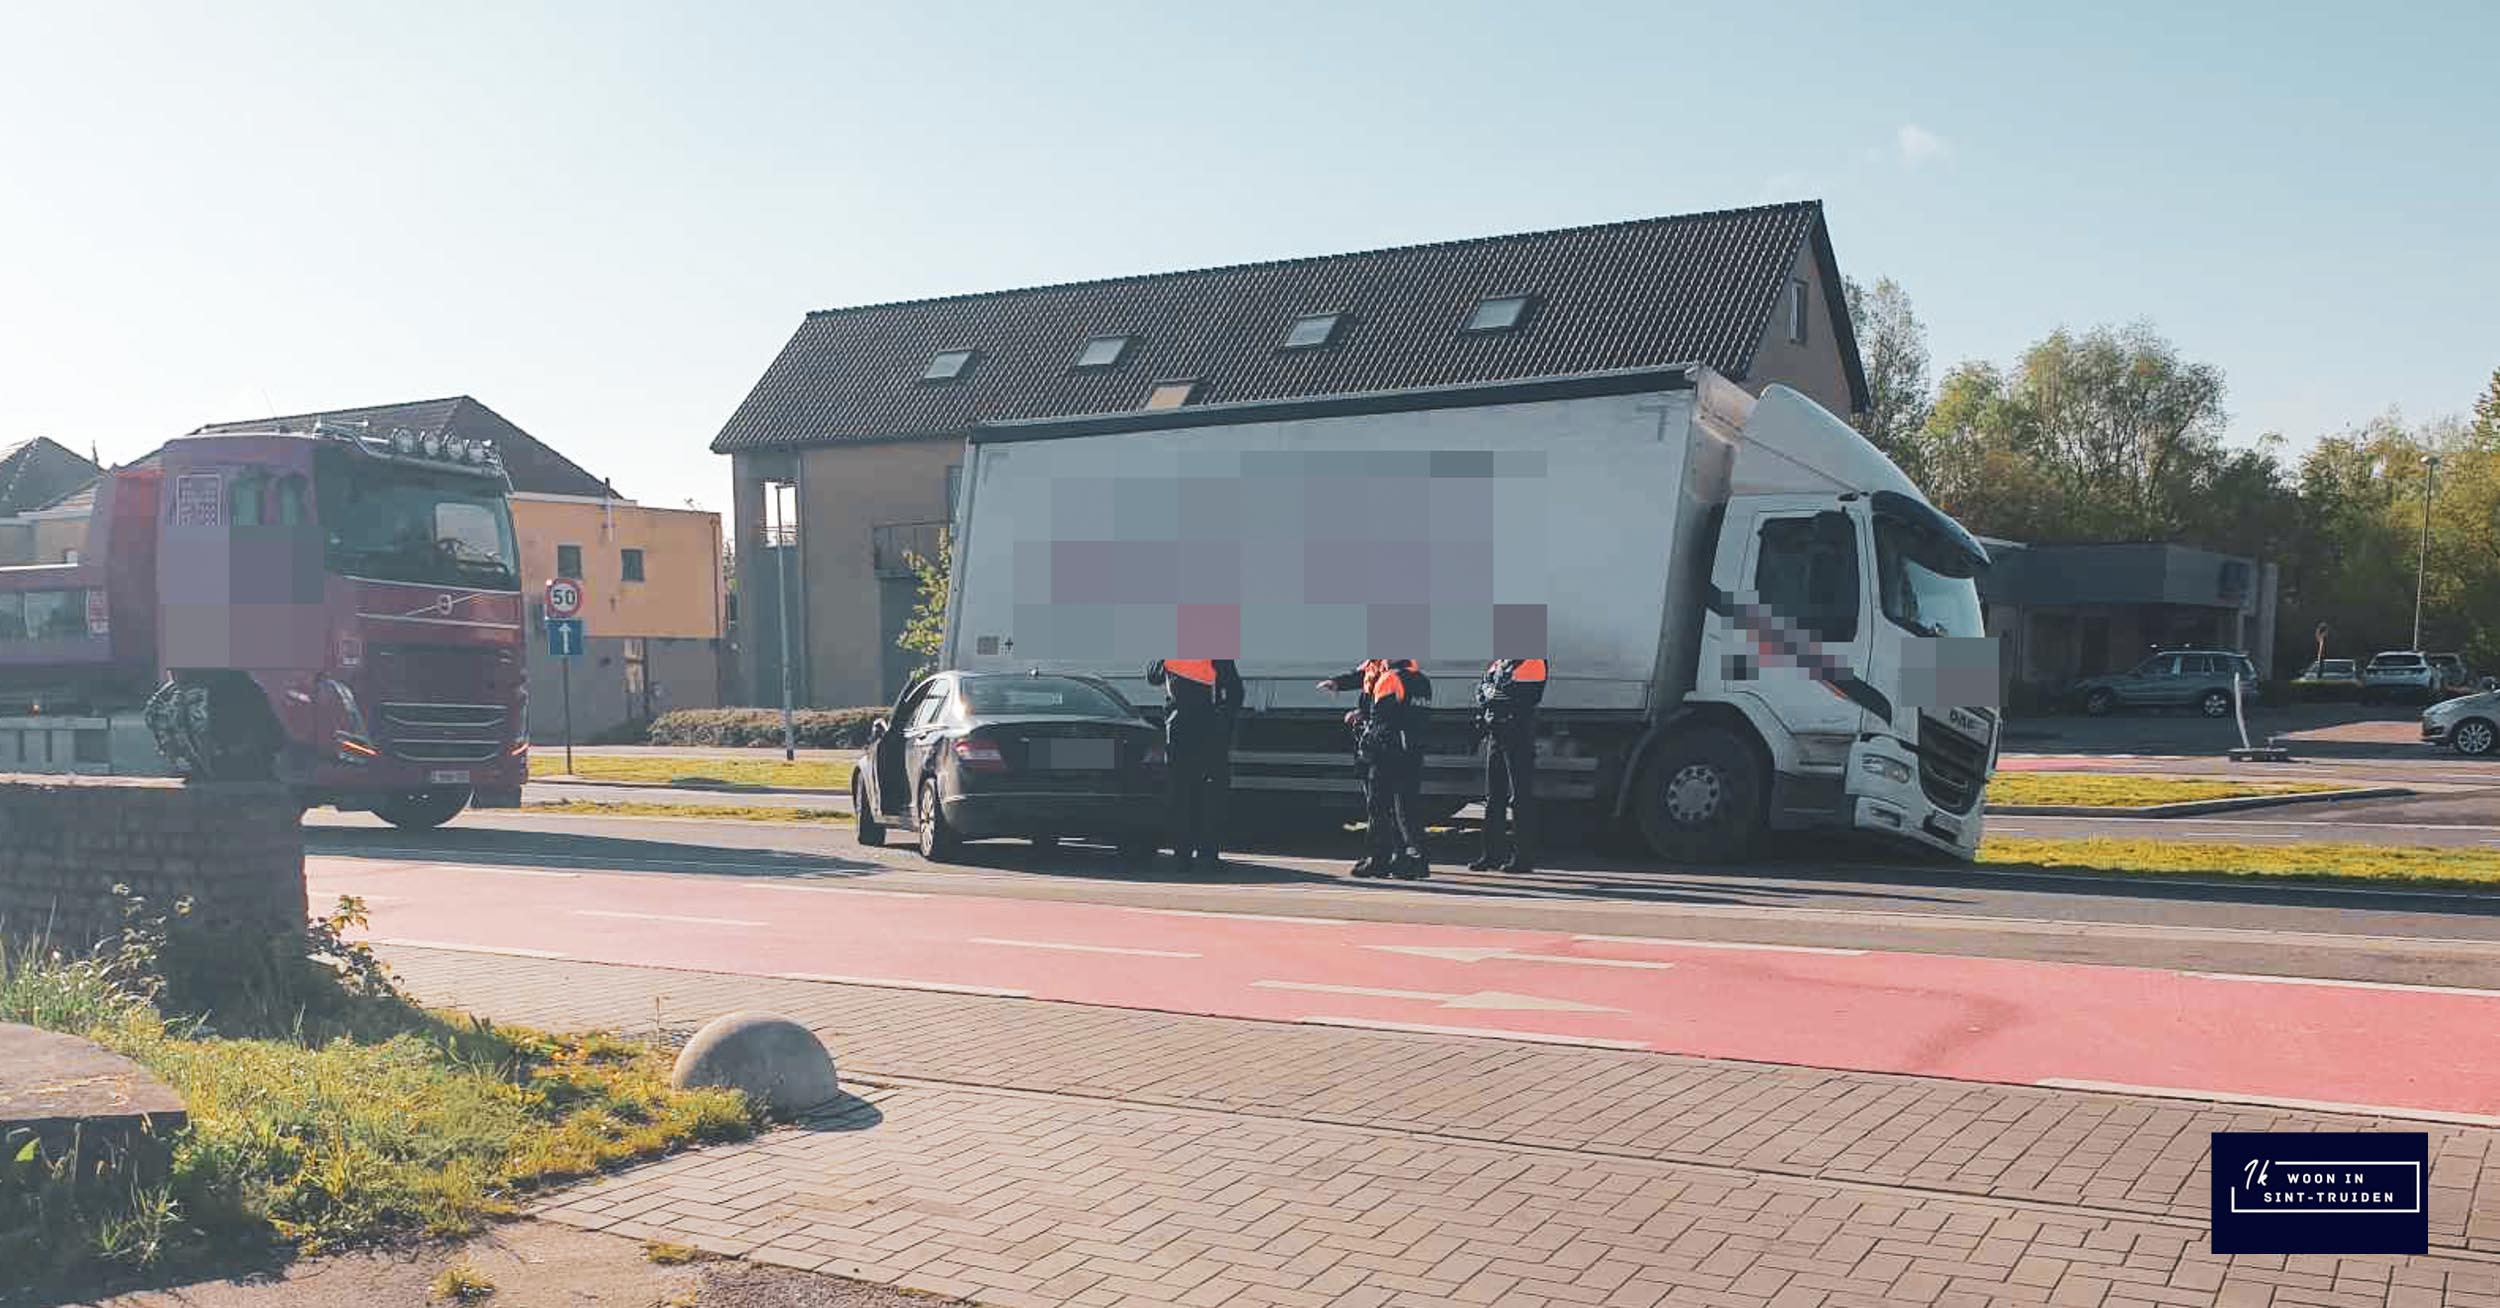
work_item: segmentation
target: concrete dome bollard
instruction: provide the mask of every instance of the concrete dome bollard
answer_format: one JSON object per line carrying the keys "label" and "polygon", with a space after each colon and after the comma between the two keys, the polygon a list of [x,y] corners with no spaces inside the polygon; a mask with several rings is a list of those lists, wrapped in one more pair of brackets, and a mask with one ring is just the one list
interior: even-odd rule
{"label": "concrete dome bollard", "polygon": [[789,1019],[765,1012],[739,1011],[717,1018],[699,1030],[682,1050],[674,1066],[671,1083],[675,1089],[723,1087],[742,1090],[776,1117],[788,1117],[829,1103],[841,1094],[832,1057],[811,1031]]}

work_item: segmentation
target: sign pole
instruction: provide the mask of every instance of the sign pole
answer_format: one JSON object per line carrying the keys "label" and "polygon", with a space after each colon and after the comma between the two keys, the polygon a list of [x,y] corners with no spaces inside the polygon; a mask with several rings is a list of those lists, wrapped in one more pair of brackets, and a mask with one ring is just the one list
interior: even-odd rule
{"label": "sign pole", "polygon": [[565,771],[567,775],[574,775],[573,742],[573,730],[570,697],[570,656],[560,659],[563,708]]}
{"label": "sign pole", "polygon": [[782,728],[785,761],[795,761],[795,740],[793,678],[791,660],[791,623],[787,554],[797,539],[790,518],[795,508],[795,493],[787,503],[783,497],[790,489],[787,483],[773,483],[768,488],[772,496],[772,522],[766,525],[776,562],[777,624],[779,638]]}

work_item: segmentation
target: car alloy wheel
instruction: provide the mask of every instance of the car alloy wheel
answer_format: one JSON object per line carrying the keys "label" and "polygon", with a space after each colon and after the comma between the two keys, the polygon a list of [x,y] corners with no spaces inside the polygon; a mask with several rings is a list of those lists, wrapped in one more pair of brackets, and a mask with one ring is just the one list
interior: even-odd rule
{"label": "car alloy wheel", "polygon": [[2084,704],[2085,713],[2090,716],[2107,716],[2116,706],[2116,695],[2106,688],[2096,688],[2087,695]]}
{"label": "car alloy wheel", "polygon": [[2453,748],[2460,754],[2478,757],[2491,754],[2500,743],[2500,727],[2487,720],[2476,718],[2467,720],[2456,727],[2452,737]]}
{"label": "car alloy wheel", "polygon": [[2206,718],[2219,718],[2230,714],[2231,702],[2228,694],[2220,690],[2210,690],[2202,696],[2199,703],[2200,710]]}

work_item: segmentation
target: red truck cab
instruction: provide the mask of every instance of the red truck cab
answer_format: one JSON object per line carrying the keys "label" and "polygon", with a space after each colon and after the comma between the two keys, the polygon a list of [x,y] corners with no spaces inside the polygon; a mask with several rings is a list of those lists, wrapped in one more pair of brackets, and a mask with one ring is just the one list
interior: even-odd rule
{"label": "red truck cab", "polygon": [[114,470],[99,487],[86,550],[75,565],[0,570],[0,592],[41,608],[54,635],[0,662],[9,679],[94,705],[153,683],[146,720],[167,760],[182,774],[213,779],[276,779],[308,803],[374,811],[399,826],[436,826],[468,806],[516,806],[527,769],[525,632],[508,482],[494,450],[483,444],[327,425],[313,431],[199,435],[168,442],[149,465]]}

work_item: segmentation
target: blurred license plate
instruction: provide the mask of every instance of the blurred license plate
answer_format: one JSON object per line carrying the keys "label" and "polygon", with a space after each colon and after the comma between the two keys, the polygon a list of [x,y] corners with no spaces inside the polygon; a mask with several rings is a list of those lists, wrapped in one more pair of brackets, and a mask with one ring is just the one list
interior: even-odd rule
{"label": "blurred license plate", "polygon": [[1963,829],[1960,819],[1939,813],[1930,815],[1926,823],[1932,832],[1948,840],[1960,840]]}
{"label": "blurred license plate", "polygon": [[428,774],[428,783],[434,785],[463,785],[471,783],[471,771],[464,769],[434,770]]}
{"label": "blurred license plate", "polygon": [[1056,770],[1108,770],[1115,766],[1114,742],[1107,740],[1073,740],[1061,739],[1035,742],[1041,747],[1043,767]]}

